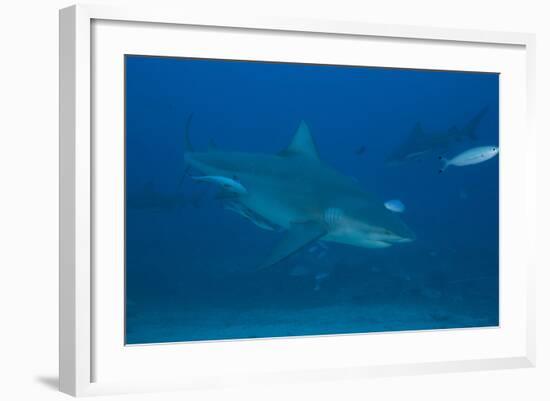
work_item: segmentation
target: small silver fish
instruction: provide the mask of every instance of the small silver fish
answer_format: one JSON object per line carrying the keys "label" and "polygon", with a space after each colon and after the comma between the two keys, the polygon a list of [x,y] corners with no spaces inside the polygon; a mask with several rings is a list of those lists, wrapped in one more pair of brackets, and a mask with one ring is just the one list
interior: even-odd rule
{"label": "small silver fish", "polygon": [[465,166],[472,165],[484,162],[496,156],[499,152],[499,148],[495,146],[484,146],[470,149],[463,152],[450,159],[447,159],[443,157],[438,158],[444,162],[443,167],[438,171],[441,173],[446,170],[447,166],[455,166],[460,167]]}
{"label": "small silver fish", "polygon": [[400,200],[394,199],[396,200],[390,200],[385,202],[384,205],[387,209],[393,212],[399,213],[403,213],[405,210],[405,206]]}

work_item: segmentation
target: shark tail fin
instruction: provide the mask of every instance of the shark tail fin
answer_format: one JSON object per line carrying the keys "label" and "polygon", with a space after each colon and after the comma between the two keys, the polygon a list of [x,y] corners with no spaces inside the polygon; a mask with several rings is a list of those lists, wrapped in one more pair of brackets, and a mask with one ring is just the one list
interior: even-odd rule
{"label": "shark tail fin", "polygon": [[186,123],[184,135],[184,150],[187,152],[194,152],[194,150],[190,140],[189,133],[192,120],[193,116],[192,112],[188,117]]}
{"label": "shark tail fin", "polygon": [[480,122],[486,113],[488,109],[488,106],[486,106],[472,118],[465,128],[465,135],[467,136],[473,141],[477,140],[478,138],[477,128]]}
{"label": "shark tail fin", "polygon": [[443,162],[443,163],[442,167],[439,170],[439,172],[440,174],[444,172],[447,168],[449,164],[449,163],[448,159],[442,156],[440,156],[437,158]]}

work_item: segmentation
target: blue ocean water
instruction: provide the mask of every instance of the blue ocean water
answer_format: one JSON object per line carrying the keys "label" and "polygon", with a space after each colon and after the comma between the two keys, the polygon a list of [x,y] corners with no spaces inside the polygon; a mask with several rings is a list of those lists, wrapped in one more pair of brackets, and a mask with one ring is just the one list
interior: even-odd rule
{"label": "blue ocean water", "polygon": [[[495,326],[499,325],[499,218],[498,156],[482,163],[461,167],[451,166],[442,174],[440,156],[451,157],[476,146],[498,146],[498,74],[156,57],[126,55],[126,344],[135,344],[207,340]],[[190,138],[195,149],[274,154],[287,147],[302,120],[307,123],[324,163],[383,200],[400,200],[406,208],[399,216],[415,234],[415,240],[377,250],[317,240],[274,266],[258,271],[257,267],[285,233],[281,230],[265,230],[231,209],[218,198],[219,187],[190,178],[202,174],[185,166],[184,131],[191,113]],[[417,130],[424,139],[430,135],[441,139],[425,152],[413,151],[399,163],[388,163],[388,157],[405,146]],[[482,114],[471,135],[460,135],[478,113]]]}

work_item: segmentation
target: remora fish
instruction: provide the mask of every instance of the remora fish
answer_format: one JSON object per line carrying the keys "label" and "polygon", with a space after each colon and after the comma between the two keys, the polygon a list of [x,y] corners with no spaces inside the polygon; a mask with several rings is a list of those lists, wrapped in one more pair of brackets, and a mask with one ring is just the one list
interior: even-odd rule
{"label": "remora fish", "polygon": [[452,126],[447,132],[439,133],[425,133],[420,123],[417,123],[413,130],[406,140],[395,149],[386,159],[386,164],[391,165],[402,164],[414,160],[418,160],[427,155],[438,151],[440,152],[447,149],[464,138],[477,139],[476,133],[478,125],[487,111],[487,106],[477,114],[461,129]]}
{"label": "remora fish", "polygon": [[277,154],[266,154],[235,152],[224,152],[217,150],[195,153],[188,137],[190,118],[187,124],[185,161],[194,168],[209,176],[238,177],[246,192],[233,198],[255,214],[286,230],[283,237],[259,268],[264,268],[279,262],[319,239],[368,248],[383,248],[399,243],[410,242],[415,238],[414,234],[398,216],[385,208],[383,202],[375,196],[363,190],[356,181],[344,176],[327,166],[320,160],[315,143],[305,122],[301,122],[289,146]]}
{"label": "remora fish", "polygon": [[232,211],[244,217],[252,222],[252,223],[261,228],[272,231],[276,229],[276,227],[266,220],[259,216],[239,202],[233,201],[229,201],[224,204],[224,209]]}
{"label": "remora fish", "polygon": [[191,178],[195,180],[208,182],[213,183],[220,185],[225,189],[231,191],[241,194],[245,194],[247,192],[245,187],[240,183],[234,179],[222,176],[196,176]]}
{"label": "remora fish", "polygon": [[497,155],[499,151],[498,147],[494,146],[484,146],[470,149],[461,153],[454,157],[449,160],[443,157],[439,158],[444,162],[443,167],[438,171],[441,173],[446,170],[447,166],[458,166],[458,167],[471,165],[481,163],[490,159]]}

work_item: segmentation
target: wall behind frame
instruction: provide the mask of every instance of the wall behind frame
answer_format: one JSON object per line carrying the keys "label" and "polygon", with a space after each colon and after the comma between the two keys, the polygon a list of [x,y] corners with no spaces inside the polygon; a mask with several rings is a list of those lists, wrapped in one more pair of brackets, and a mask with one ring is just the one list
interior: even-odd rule
{"label": "wall behind frame", "polygon": [[[24,2],[6,2],[2,4],[3,21],[0,25],[0,40],[3,52],[0,67],[0,192],[0,240],[2,245],[0,255],[0,304],[2,308],[2,329],[0,333],[0,358],[1,398],[13,400],[25,399],[58,400],[67,397],[56,391],[57,382],[58,174],[58,9],[70,5],[72,1],[50,0],[29,0]],[[495,0],[478,1],[395,0],[391,2],[342,0],[325,4],[312,0],[270,0],[262,2],[235,0],[230,2],[157,0],[154,5],[160,7],[171,4],[223,13],[246,13],[345,20],[363,19],[372,22],[531,32],[537,33],[537,103],[540,117],[536,125],[538,132],[550,132],[550,123],[544,117],[550,101],[550,80],[545,72],[550,71],[550,28],[546,22],[545,2],[532,0],[505,3]],[[223,393],[224,400],[255,400],[259,397],[271,400],[290,399],[345,400],[384,399],[458,400],[471,399],[548,399],[550,391],[546,381],[550,374],[550,349],[543,339],[550,338],[550,317],[543,306],[550,304],[550,296],[543,286],[550,281],[550,259],[541,252],[537,278],[538,288],[538,365],[535,369],[376,379],[359,382],[326,382],[267,389],[263,388],[232,389]],[[543,151],[550,147],[549,137],[540,134],[538,140],[539,215],[539,249],[544,249],[548,235],[542,229],[550,224],[549,203],[550,191],[540,183],[550,182],[550,160]],[[132,395],[131,400],[180,400],[183,394]],[[192,393],[188,399],[219,400],[223,394],[216,392]],[[116,5],[138,3],[130,0],[98,0],[94,2]]]}

